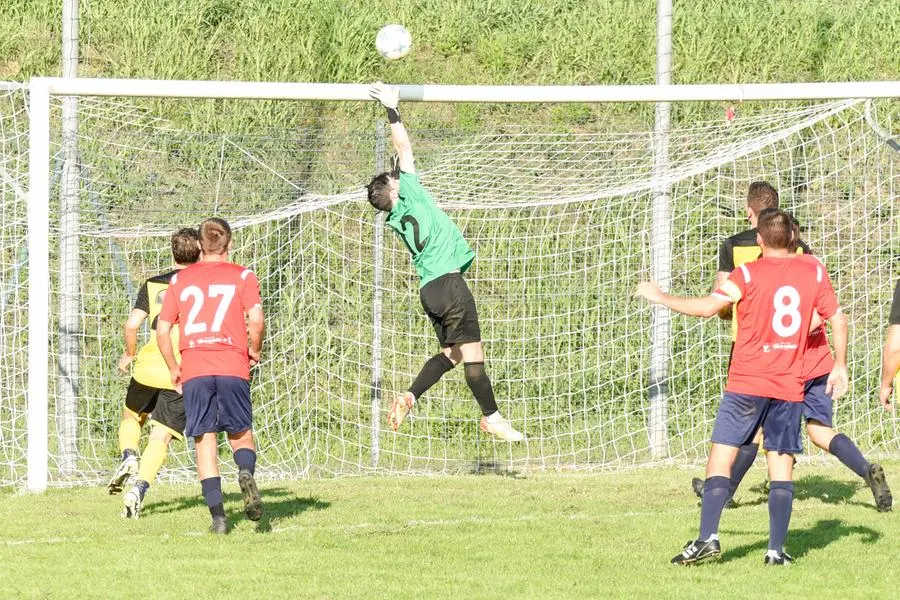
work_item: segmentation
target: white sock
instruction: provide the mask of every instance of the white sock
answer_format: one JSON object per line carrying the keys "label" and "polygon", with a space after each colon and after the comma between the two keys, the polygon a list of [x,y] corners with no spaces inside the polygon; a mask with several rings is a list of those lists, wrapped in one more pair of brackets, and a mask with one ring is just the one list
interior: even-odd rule
{"label": "white sock", "polygon": [[499,411],[495,411],[495,412],[491,414],[486,416],[487,423],[495,424],[500,422],[504,419]]}
{"label": "white sock", "polygon": [[773,558],[777,558],[779,557],[781,553],[780,553],[776,550],[769,549],[766,555],[769,557]]}
{"label": "white sock", "polygon": [[713,533],[715,534],[711,534],[705,541],[705,542],[718,541],[719,539],[719,537],[717,533]]}

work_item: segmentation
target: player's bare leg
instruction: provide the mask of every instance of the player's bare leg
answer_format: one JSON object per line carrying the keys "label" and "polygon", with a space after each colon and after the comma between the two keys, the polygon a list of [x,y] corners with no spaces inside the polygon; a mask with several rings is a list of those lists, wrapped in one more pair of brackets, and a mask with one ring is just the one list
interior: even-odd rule
{"label": "player's bare leg", "polygon": [[159,424],[154,424],[146,447],[140,461],[135,483],[128,492],[124,493],[123,500],[124,506],[122,516],[126,518],[138,519],[142,510],[144,498],[151,484],[155,480],[158,473],[165,461],[168,447],[173,437],[169,429]]}
{"label": "player's bare leg", "polygon": [[869,463],[864,457],[857,447],[847,436],[838,433],[832,428],[814,420],[809,420],[807,424],[807,430],[810,441],[821,449],[834,455],[846,466],[863,479],[870,486],[878,512],[889,512],[892,508],[892,495],[885,476],[883,468],[878,463]]}
{"label": "player's bare leg", "polygon": [[700,533],[697,539],[686,544],[681,553],[672,558],[672,564],[681,565],[690,565],[704,560],[716,558],[722,553],[718,536],[718,527],[725,504],[729,496],[731,467],[738,452],[737,447],[717,443],[713,443],[708,458],[702,498],[700,529]]}
{"label": "player's bare leg", "polygon": [[203,494],[212,517],[210,532],[216,534],[226,534],[228,530],[228,525],[224,509],[220,475],[218,470],[217,433],[205,433],[195,438],[197,470],[201,485]]}
{"label": "player's bare leg", "polygon": [[481,341],[457,344],[444,349],[445,355],[455,364],[464,363],[466,382],[481,409],[483,415],[480,424],[480,429],[504,441],[511,442],[516,442],[524,440],[524,435],[513,428],[509,422],[499,412],[490,380],[485,370],[484,361],[484,353]]}
{"label": "player's bare leg", "polygon": [[232,449],[235,462],[239,470],[238,481],[242,494],[246,516],[253,521],[259,521],[262,515],[262,502],[255,479],[256,452],[252,430],[249,429],[236,434],[228,434],[228,439]]}
{"label": "player's bare leg", "polygon": [[139,461],[137,448],[139,444],[141,429],[147,418],[146,414],[137,414],[125,407],[119,429],[119,445],[122,457],[119,465],[108,483],[107,490],[111,495],[120,493],[129,479],[137,474]]}

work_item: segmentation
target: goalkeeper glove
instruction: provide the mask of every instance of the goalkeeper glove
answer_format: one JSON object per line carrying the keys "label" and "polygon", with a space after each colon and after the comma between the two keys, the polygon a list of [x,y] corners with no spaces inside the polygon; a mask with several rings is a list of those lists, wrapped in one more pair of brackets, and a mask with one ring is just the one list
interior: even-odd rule
{"label": "goalkeeper glove", "polygon": [[371,85],[369,89],[369,93],[370,97],[378,101],[384,106],[387,111],[388,120],[391,124],[400,122],[400,115],[398,110],[399,100],[399,91],[398,89],[378,81]]}

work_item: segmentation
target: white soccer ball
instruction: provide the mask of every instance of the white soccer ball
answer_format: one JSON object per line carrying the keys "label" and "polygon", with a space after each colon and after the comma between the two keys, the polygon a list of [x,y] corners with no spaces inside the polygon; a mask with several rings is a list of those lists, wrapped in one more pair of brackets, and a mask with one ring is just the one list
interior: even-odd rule
{"label": "white soccer ball", "polygon": [[379,53],[385,58],[389,60],[397,60],[407,55],[411,49],[412,43],[412,39],[408,30],[400,24],[389,24],[380,29],[376,37],[375,45]]}

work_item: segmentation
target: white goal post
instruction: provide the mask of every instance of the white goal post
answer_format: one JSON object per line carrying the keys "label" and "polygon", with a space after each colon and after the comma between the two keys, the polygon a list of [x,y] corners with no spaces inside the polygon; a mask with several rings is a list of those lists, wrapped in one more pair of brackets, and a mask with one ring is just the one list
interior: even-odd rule
{"label": "white goal post", "polygon": [[[40,492],[48,486],[50,469],[49,422],[52,305],[51,300],[51,182],[47,172],[52,159],[51,98],[69,96],[104,98],[173,98],[369,102],[368,85],[350,84],[234,82],[222,81],[157,81],[149,80],[33,78],[28,86],[29,106],[28,153],[29,159],[27,228],[28,233],[28,348],[27,401],[27,489]],[[781,100],[836,101],[858,99],[900,99],[900,81],[768,84],[585,86],[497,86],[399,85],[402,102],[449,103],[565,103],[740,102]],[[577,190],[566,203],[585,202],[637,193],[645,187],[674,184],[700,175],[711,164],[705,153],[703,160],[691,158],[701,142],[687,140],[682,144],[687,158],[683,161],[674,161],[670,170],[649,175],[649,169],[635,168],[632,181],[625,170],[621,180],[612,180],[600,195],[592,195],[587,183],[584,190]],[[858,110],[858,105],[836,102],[815,111],[779,115],[778,129],[761,118],[755,126],[764,141],[756,143],[749,132],[743,137],[736,135],[723,144],[721,152],[738,157],[744,151],[761,153],[760,148],[790,143],[784,140],[814,123],[824,123],[846,109]],[[447,207],[473,211],[473,226],[485,229],[499,217],[481,216],[482,212],[490,210],[554,210],[567,204],[553,200],[558,191],[548,192],[526,207],[512,195],[489,201],[474,200],[472,195],[448,200]],[[869,183],[861,184],[867,193],[878,194],[877,206],[890,208],[891,203],[898,203],[895,170],[890,170],[884,189],[873,190]],[[562,346],[542,358],[551,361],[564,353],[567,360],[586,352],[587,342],[577,349],[572,345],[582,343],[572,339],[561,341]],[[602,149],[608,154],[572,154],[583,161],[596,160],[597,169],[609,167],[612,174],[617,158],[607,156],[612,150]],[[565,323],[584,310],[586,304],[564,309],[571,312],[563,314],[553,309],[546,315],[525,315],[538,320],[560,317],[559,323]],[[481,160],[507,160],[518,151],[507,148],[524,142],[500,140],[495,154]],[[550,452],[542,449],[521,459],[529,464],[544,464],[551,468],[558,463],[548,459]],[[702,280],[700,287],[709,286],[710,274],[690,265],[683,273]],[[562,265],[568,259],[573,278],[592,268],[570,257],[560,259]],[[779,174],[803,167],[805,159],[790,153],[790,166],[776,167]],[[723,182],[735,187],[744,179],[727,173],[720,175],[715,186],[721,187]],[[593,223],[589,208],[572,216],[574,222]],[[453,150],[458,153],[482,151],[480,144],[466,143]],[[380,256],[373,258],[376,275],[383,268],[394,269],[393,257],[387,257],[388,265],[382,268]],[[507,336],[506,317],[497,317],[496,335]],[[434,190],[452,189],[452,183],[435,176]],[[699,189],[700,183],[690,183],[685,193],[710,194],[714,192]],[[405,466],[401,459],[398,471],[416,471],[418,463],[410,459]],[[605,145],[607,140],[580,140],[575,136],[572,144]],[[377,311],[381,311],[382,298],[380,285],[373,285]],[[495,281],[501,266],[484,277],[485,288]],[[378,452],[386,450],[375,439],[370,449],[376,463]],[[550,145],[563,142],[527,138],[527,143]],[[537,257],[554,258],[551,251],[538,246]],[[378,403],[372,405],[372,427],[377,429]],[[561,446],[566,435],[577,435],[552,433],[553,443]],[[508,175],[513,183],[525,181],[525,172]],[[466,161],[459,169],[460,176],[473,177]],[[410,363],[427,358],[427,350],[423,346],[420,356],[408,357]],[[526,419],[534,419],[535,427],[543,427],[541,415],[527,415]],[[581,365],[580,376],[587,382],[592,376],[587,373],[589,366]],[[595,409],[579,408],[579,418],[586,419]],[[594,431],[594,424],[578,425],[580,433]],[[823,164],[831,158],[830,149],[825,156],[809,160]],[[340,231],[340,239],[350,239],[357,231]],[[523,160],[532,160],[531,155],[539,153],[530,146],[522,151],[529,154]],[[841,176],[842,164],[833,175],[829,170],[828,177],[834,180]],[[421,457],[417,447],[411,454],[427,463],[431,456]],[[439,450],[437,459],[447,461],[447,450]],[[595,255],[600,256],[612,250],[598,246]],[[381,344],[381,330],[376,330],[376,346]],[[817,200],[802,205],[813,211]],[[729,158],[724,160],[725,168],[737,163]],[[714,136],[720,132],[711,128],[704,135]],[[510,345],[531,339],[527,337],[518,340],[510,339]],[[583,384],[588,391],[598,384],[591,382]],[[510,357],[507,361],[511,368],[518,360]],[[548,225],[545,229],[548,236],[556,235]],[[648,426],[660,428],[665,432],[666,423]],[[614,221],[609,227],[624,227],[619,221]],[[431,441],[414,439],[409,444],[419,441],[427,446]],[[581,452],[572,441],[573,454]],[[413,125],[411,134],[416,144],[416,131]],[[624,215],[628,203],[623,201],[621,209]],[[138,235],[124,230],[120,236]],[[369,290],[357,294],[368,299]],[[596,282],[590,277],[583,275],[585,282]],[[596,413],[599,420],[604,418],[602,410]],[[651,342],[652,332],[643,331]],[[585,326],[585,335],[590,335],[590,326]],[[515,218],[530,219],[527,213]],[[340,456],[336,460],[356,460]],[[515,382],[517,376],[510,375],[510,381]],[[767,153],[760,164],[769,160]],[[521,457],[511,457],[513,463]]]}

